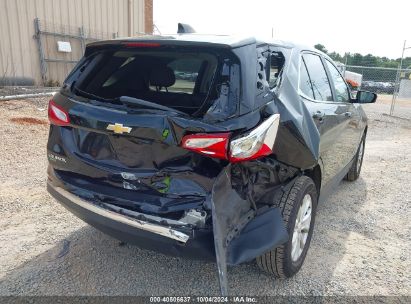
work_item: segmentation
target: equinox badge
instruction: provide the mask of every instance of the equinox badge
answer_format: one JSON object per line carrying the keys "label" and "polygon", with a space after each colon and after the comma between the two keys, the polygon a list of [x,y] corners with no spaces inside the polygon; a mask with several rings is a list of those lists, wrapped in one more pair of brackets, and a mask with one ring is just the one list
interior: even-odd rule
{"label": "equinox badge", "polygon": [[106,129],[112,131],[117,134],[130,133],[132,129],[133,128],[128,127],[124,127],[123,124],[116,123],[114,124],[109,124]]}

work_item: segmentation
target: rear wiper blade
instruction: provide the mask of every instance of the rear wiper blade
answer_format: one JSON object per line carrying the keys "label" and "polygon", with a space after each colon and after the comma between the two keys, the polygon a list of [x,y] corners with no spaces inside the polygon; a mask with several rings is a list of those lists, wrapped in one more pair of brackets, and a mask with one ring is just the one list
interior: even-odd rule
{"label": "rear wiper blade", "polygon": [[126,105],[140,106],[142,107],[160,110],[169,112],[173,112],[186,115],[187,114],[183,112],[166,106],[161,105],[148,101],[132,97],[126,96],[122,96],[118,98],[115,99]]}
{"label": "rear wiper blade", "polygon": [[87,98],[91,98],[97,101],[109,102],[112,103],[121,104],[121,102],[117,100],[111,99],[107,99],[100,96],[98,96],[94,94],[86,92],[82,90],[81,90],[75,86],[73,86],[73,88],[74,92]]}
{"label": "rear wiper blade", "polygon": [[140,99],[127,96],[122,96],[117,98],[111,99],[107,99],[84,91],[79,89],[75,86],[73,86],[74,91],[85,97],[95,99],[93,100],[117,104],[125,105],[140,106],[145,108],[149,108],[159,110],[176,113],[180,114],[187,115],[187,114],[181,111],[165,106],[161,105],[151,102]]}

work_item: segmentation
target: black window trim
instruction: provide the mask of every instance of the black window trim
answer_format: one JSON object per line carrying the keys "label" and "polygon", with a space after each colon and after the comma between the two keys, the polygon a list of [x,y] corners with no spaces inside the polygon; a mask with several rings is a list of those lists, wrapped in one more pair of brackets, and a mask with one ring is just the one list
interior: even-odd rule
{"label": "black window trim", "polygon": [[[300,62],[298,71],[299,75],[298,80],[298,86],[299,94],[303,96],[302,97],[306,98],[310,100],[316,101],[315,98],[315,94],[313,86],[312,87],[311,77],[308,71],[308,69],[304,59],[301,54],[300,58]],[[306,72],[310,83],[310,87],[312,92],[312,94],[314,97],[314,99],[313,99],[300,90],[301,76],[301,68],[303,64]]]}

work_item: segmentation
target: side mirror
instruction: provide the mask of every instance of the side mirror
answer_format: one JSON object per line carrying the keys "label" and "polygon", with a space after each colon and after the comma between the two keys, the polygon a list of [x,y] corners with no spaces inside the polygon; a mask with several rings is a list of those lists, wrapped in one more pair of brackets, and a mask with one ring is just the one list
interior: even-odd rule
{"label": "side mirror", "polygon": [[356,99],[353,100],[354,103],[366,104],[367,103],[373,103],[375,102],[377,98],[377,94],[367,91],[360,91],[362,90],[358,91],[356,95]]}

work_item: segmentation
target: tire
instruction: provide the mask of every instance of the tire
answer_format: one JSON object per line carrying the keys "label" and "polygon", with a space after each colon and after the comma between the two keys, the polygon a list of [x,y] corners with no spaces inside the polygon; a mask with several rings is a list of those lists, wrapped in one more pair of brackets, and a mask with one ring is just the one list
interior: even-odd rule
{"label": "tire", "polygon": [[346,176],[345,175],[345,180],[349,181],[353,181],[357,180],[360,175],[363,159],[364,154],[365,146],[366,135],[364,134],[362,139],[357,150],[357,152],[355,156],[352,164]]}
{"label": "tire", "polygon": [[[297,178],[295,182],[288,189],[284,189],[282,194],[275,198],[275,205],[281,209],[283,220],[289,235],[289,240],[284,244],[256,258],[256,262],[260,269],[281,279],[290,277],[296,274],[300,269],[306,256],[310,243],[313,231],[317,202],[317,192],[316,187],[312,179],[306,176],[302,176]],[[305,243],[299,256],[293,254],[293,248],[294,230],[299,211],[307,195],[311,198],[311,218]]]}

